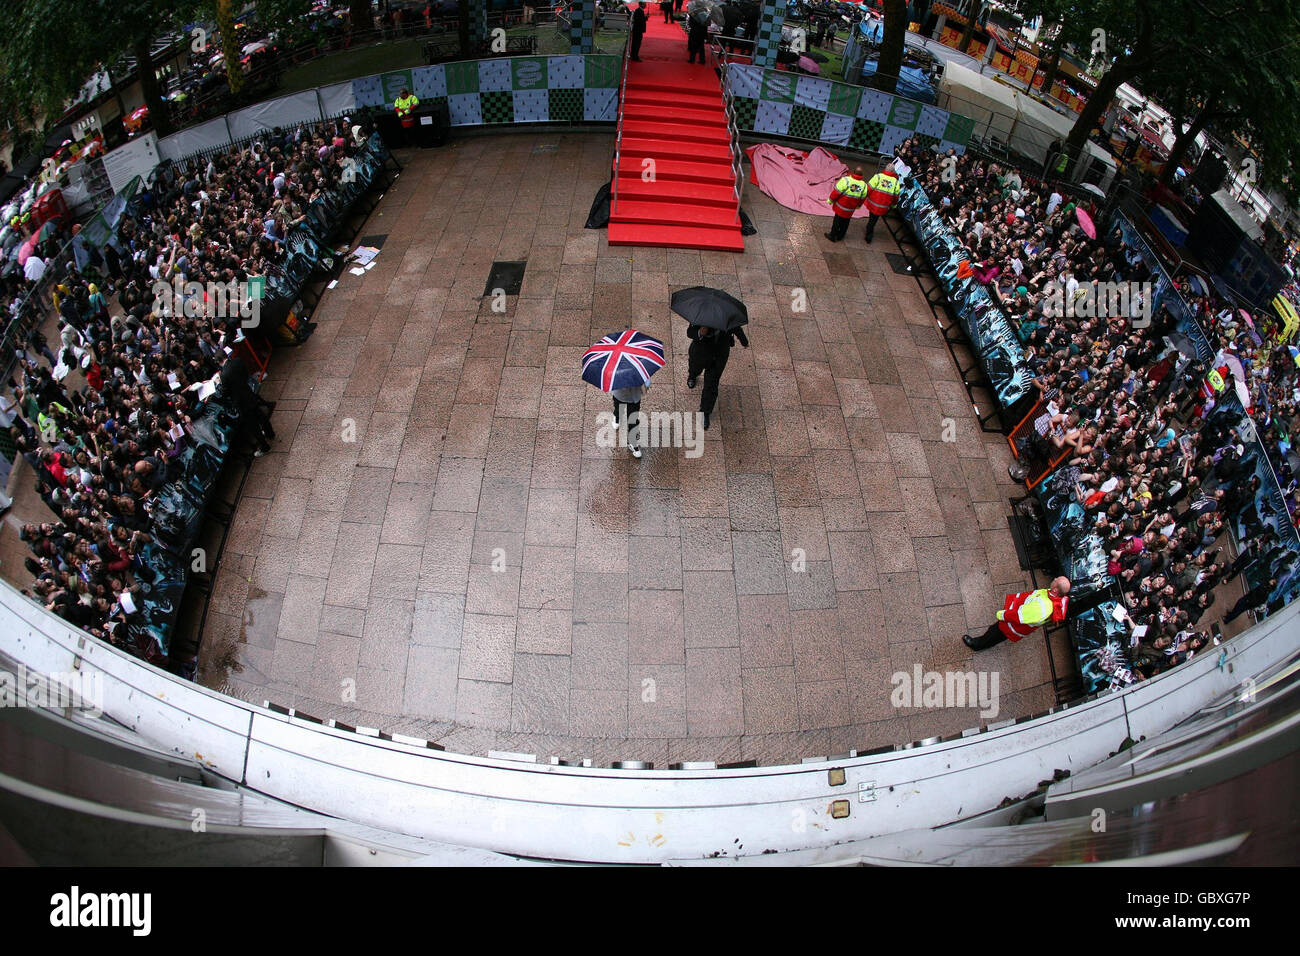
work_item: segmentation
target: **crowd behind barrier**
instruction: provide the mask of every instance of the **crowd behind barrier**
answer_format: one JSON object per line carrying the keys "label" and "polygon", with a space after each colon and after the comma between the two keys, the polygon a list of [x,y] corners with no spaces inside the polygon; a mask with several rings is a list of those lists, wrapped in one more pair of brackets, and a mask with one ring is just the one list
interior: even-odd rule
{"label": "crowd behind barrier", "polygon": [[[273,436],[268,405],[257,394],[257,339],[284,341],[294,304],[311,278],[332,267],[331,240],[370,187],[384,179],[388,151],[379,135],[339,124],[314,124],[268,134],[264,143],[162,168],[155,181],[132,197],[121,197],[121,215],[103,221],[104,243],[67,246],[51,296],[59,334],[55,350],[37,327],[20,346],[21,381],[11,377],[1,420],[16,449],[34,469],[38,491],[54,520],[23,525],[20,536],[33,553],[26,564],[34,579],[26,594],[77,626],[149,660],[191,677],[195,661],[175,657],[172,632],[191,573],[211,571],[216,555],[195,561],[201,525],[231,451],[246,437],[264,454]],[[311,323],[297,323],[297,339],[310,333]]]}
{"label": "crowd behind barrier", "polygon": [[968,254],[960,239],[944,221],[924,190],[914,178],[910,177],[903,182],[897,203],[899,212],[925,250],[936,275],[940,280],[974,352],[978,356],[1000,406],[1008,410],[1018,405],[1031,391],[1033,377],[1027,365],[1024,350],[1009,322],[982,285],[973,281]]}
{"label": "crowd behind barrier", "polygon": [[[1117,209],[1111,225],[1155,273],[1154,307],[1167,310],[1172,317],[1180,350],[1208,369],[1221,368],[1224,386],[1216,398],[1216,414],[1232,421],[1244,462],[1258,480],[1259,488],[1254,500],[1246,503],[1232,517],[1233,532],[1240,542],[1266,528],[1288,552],[1300,555],[1300,535],[1296,528],[1295,480],[1300,476],[1300,466],[1290,454],[1291,420],[1267,442],[1252,414],[1244,407],[1236,385],[1239,380],[1251,403],[1270,414],[1269,386],[1277,381],[1285,392],[1282,404],[1291,418],[1300,389],[1300,374],[1284,338],[1274,333],[1272,318],[1258,310],[1241,310],[1225,299],[1214,285],[1198,280],[1199,294],[1190,279],[1176,280],[1128,216]],[[1296,570],[1283,570],[1268,603],[1273,610],[1300,596],[1300,580],[1295,579]],[[1274,566],[1263,562],[1251,566],[1245,576],[1250,587],[1266,583]],[[1227,366],[1227,354],[1237,360]]]}
{"label": "crowd behind barrier", "polygon": [[[1222,619],[1229,622],[1247,611],[1269,614],[1296,596],[1300,544],[1257,431],[1221,369],[1223,337],[1205,330],[1203,312],[1125,230],[1123,220],[1098,235],[1088,214],[1050,184],[971,154],[948,156],[911,139],[897,149],[897,163],[908,171],[898,207],[932,264],[1004,408],[1026,415],[1027,426],[1012,435],[1020,478],[1044,474],[1035,499],[1061,569],[1072,581],[1073,632],[1087,687],[1114,686],[1152,676],[1213,644],[1215,589],[1240,575],[1246,593]],[[1262,374],[1271,387],[1300,388],[1288,352],[1273,350],[1253,367],[1278,372],[1285,381]],[[1238,541],[1235,558],[1225,555],[1233,535]]]}

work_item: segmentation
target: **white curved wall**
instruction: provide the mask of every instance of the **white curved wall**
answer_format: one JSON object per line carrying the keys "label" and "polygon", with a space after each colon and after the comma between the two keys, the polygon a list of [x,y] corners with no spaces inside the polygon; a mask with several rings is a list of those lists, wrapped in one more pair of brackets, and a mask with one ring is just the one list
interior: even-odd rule
{"label": "white curved wall", "polygon": [[[817,764],[702,771],[582,769],[449,754],[325,727],[246,704],[173,677],[82,634],[4,585],[0,590],[0,651],[36,671],[100,674],[104,712],[150,741],[198,761],[218,775],[294,805],[396,832],[454,844],[550,859],[642,863],[752,855],[772,851],[816,850],[893,832],[937,826],[994,808],[1006,797],[1024,797],[1059,769],[1075,771],[1108,757],[1126,738],[1157,734],[1286,656],[1300,643],[1300,606],[1293,606],[1224,646],[1225,654],[1207,653],[1155,680],[1027,722],[921,748]],[[831,787],[828,770],[843,767],[846,783]],[[833,819],[832,802],[848,801],[849,816]]]}

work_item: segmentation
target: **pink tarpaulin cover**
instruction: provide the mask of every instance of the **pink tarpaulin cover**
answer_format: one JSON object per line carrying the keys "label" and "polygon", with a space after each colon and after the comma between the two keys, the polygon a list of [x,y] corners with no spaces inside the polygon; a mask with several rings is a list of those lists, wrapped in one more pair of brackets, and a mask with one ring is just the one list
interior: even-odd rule
{"label": "pink tarpaulin cover", "polygon": [[[806,154],[799,150],[768,143],[764,143],[746,149],[751,161],[751,180],[766,194],[784,206],[805,213],[829,216],[833,215],[829,200],[834,184],[849,168],[832,153],[819,146]],[[855,216],[865,216],[868,212],[865,204],[855,211]]]}

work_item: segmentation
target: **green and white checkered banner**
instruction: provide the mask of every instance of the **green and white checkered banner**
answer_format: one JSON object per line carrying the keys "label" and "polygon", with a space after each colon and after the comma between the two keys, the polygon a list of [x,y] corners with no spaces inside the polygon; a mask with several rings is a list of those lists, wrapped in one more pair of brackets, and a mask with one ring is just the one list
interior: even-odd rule
{"label": "green and white checkered banner", "polygon": [[891,154],[903,140],[914,137],[924,145],[964,153],[975,123],[973,119],[929,105],[883,92],[812,76],[803,75],[732,62],[727,71],[735,103],[739,129],[820,142],[864,152]]}
{"label": "green and white checkered banner", "polygon": [[616,122],[620,59],[611,55],[571,55],[509,57],[453,62],[352,80],[355,107],[391,106],[402,86],[408,86],[424,104],[440,99],[447,101],[452,126],[555,122]]}

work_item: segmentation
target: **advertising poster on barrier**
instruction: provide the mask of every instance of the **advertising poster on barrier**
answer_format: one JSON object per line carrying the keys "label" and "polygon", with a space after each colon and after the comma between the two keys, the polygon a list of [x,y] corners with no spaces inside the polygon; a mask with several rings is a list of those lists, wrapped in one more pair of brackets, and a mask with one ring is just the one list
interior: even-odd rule
{"label": "advertising poster on barrier", "polygon": [[992,386],[999,405],[1004,409],[1010,408],[1029,393],[1033,377],[1026,363],[1023,349],[1010,323],[985,290],[972,279],[957,277],[958,267],[968,256],[956,235],[945,224],[922,188],[909,178],[901,187],[898,208],[926,253]]}

